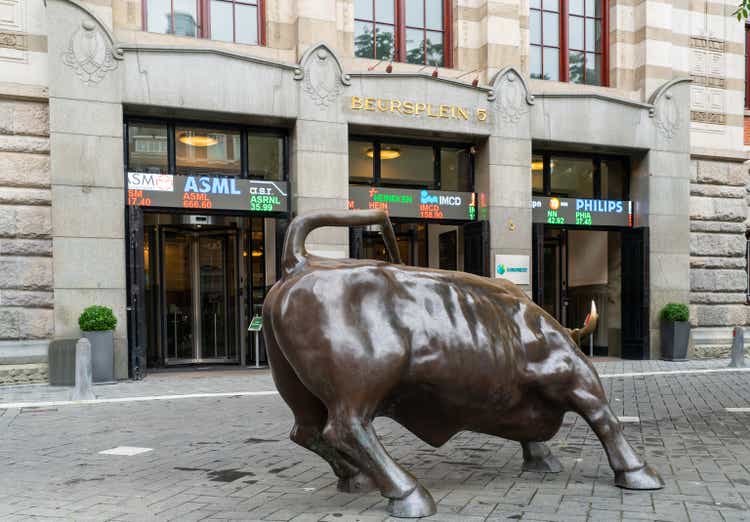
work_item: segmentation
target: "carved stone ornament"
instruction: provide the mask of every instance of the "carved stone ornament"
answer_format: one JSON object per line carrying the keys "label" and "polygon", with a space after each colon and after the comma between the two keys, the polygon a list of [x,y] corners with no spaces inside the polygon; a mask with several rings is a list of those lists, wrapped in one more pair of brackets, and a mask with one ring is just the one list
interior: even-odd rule
{"label": "carved stone ornament", "polygon": [[681,126],[679,110],[671,92],[667,92],[662,98],[659,103],[654,109],[655,125],[662,135],[668,139],[672,139],[676,132]]}
{"label": "carved stone ornament", "polygon": [[508,67],[498,72],[493,81],[493,91],[489,97],[496,101],[498,114],[503,121],[510,123],[516,123],[525,115],[529,112],[529,105],[533,105],[533,95],[529,94],[528,87],[520,74],[513,67]]}
{"label": "carved stone ornament", "polygon": [[303,91],[310,96],[314,103],[322,108],[326,108],[339,97],[342,91],[342,85],[350,85],[350,77],[344,73],[341,65],[335,54],[324,44],[319,44],[306,52],[300,63],[300,67],[295,70],[295,79],[303,81]]}
{"label": "carved stone ornament", "polygon": [[63,63],[72,68],[85,84],[96,84],[102,80],[107,72],[117,68],[117,63],[111,46],[103,32],[92,21],[84,20],[79,28],[71,37],[67,51],[62,56]]}
{"label": "carved stone ornament", "polygon": [[679,84],[691,82],[690,78],[679,77],[671,80],[658,87],[650,97],[649,102],[652,106],[649,111],[650,117],[654,118],[654,123],[659,133],[663,135],[667,140],[671,140],[683,124],[682,119],[678,105],[674,98],[673,88]]}

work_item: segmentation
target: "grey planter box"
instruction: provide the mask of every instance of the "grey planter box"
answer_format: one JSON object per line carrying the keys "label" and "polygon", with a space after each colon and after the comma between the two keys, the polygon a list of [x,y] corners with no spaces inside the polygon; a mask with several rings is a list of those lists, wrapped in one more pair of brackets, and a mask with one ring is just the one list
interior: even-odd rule
{"label": "grey planter box", "polygon": [[661,358],[665,360],[676,361],[686,361],[689,342],[690,329],[690,325],[688,321],[681,322],[673,321],[663,321],[661,323]]}
{"label": "grey planter box", "polygon": [[114,381],[114,349],[113,330],[107,331],[99,331],[83,332],[83,336],[89,340],[91,346],[93,373],[93,382],[110,382]]}
{"label": "grey planter box", "polygon": [[49,384],[55,386],[75,386],[75,361],[76,343],[78,339],[57,339],[50,342],[48,350],[48,374]]}

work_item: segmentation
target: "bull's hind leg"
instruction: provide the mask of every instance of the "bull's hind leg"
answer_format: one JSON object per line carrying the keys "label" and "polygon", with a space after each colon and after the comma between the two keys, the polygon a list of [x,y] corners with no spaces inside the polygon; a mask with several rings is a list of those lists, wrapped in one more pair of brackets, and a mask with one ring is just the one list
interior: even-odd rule
{"label": "bull's hind leg", "polygon": [[308,390],[299,379],[284,356],[278,349],[272,340],[269,344],[267,335],[268,355],[274,380],[281,396],[289,406],[295,416],[295,424],[290,433],[290,439],[301,446],[317,454],[328,462],[338,478],[338,489],[343,492],[362,493],[376,489],[373,481],[350,462],[348,458],[333,447],[323,438],[322,432],[327,420],[327,411],[323,403]]}
{"label": "bull's hind leg", "polygon": [[415,518],[433,515],[436,511],[435,503],[429,492],[419,484],[413,476],[392,460],[380,442],[374,430],[370,418],[366,419],[357,412],[329,411],[329,419],[324,432],[325,438],[335,447],[348,456],[375,481],[383,496],[389,499],[388,510],[393,517]]}
{"label": "bull's hind leg", "polygon": [[612,411],[600,382],[594,370],[587,364],[581,361],[575,379],[575,384],[571,392],[570,399],[572,409],[582,416],[592,428],[601,442],[606,452],[611,467],[615,473],[615,485],[626,489],[643,490],[662,489],[664,485],[661,477],[636,454],[624,436],[622,426]]}
{"label": "bull's hind leg", "polygon": [[521,442],[523,453],[523,470],[526,471],[556,473],[561,472],[563,468],[560,462],[551,452],[547,445],[542,442]]}

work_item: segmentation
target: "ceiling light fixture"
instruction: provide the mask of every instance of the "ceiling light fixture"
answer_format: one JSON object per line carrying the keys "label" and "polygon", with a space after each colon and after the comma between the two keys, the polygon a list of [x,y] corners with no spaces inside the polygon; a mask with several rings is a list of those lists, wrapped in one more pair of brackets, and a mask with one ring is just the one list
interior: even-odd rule
{"label": "ceiling light fixture", "polygon": [[[381,147],[380,152],[380,159],[383,160],[395,159],[400,157],[400,150],[396,148],[385,147]],[[374,152],[373,148],[368,148],[365,152],[366,156],[370,158],[374,158]]]}
{"label": "ceiling light fixture", "polygon": [[205,134],[199,134],[192,131],[185,131],[180,134],[178,140],[184,144],[195,147],[207,147],[215,145],[219,142],[215,137]]}

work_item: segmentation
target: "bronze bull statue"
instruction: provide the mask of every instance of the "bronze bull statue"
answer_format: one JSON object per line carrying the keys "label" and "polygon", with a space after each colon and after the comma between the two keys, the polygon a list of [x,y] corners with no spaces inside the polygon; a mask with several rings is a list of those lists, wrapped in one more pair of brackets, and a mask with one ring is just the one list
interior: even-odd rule
{"label": "bronze bull statue", "polygon": [[[662,478],[633,451],[609,405],[595,369],[572,340],[588,332],[596,321],[595,310],[585,330],[568,331],[511,282],[458,272],[401,265],[392,226],[384,211],[363,211],[314,211],[294,219],[287,232],[282,257],[283,275],[267,295],[263,309],[265,341],[274,382],[296,418],[290,439],[326,459],[337,476],[340,491],[361,492],[376,487],[389,501],[388,510],[395,517],[421,517],[436,513],[432,495],[390,457],[376,435],[372,422],[377,415],[391,417],[431,446],[441,446],[460,430],[471,430],[521,442],[525,471],[559,472],[562,466],[544,443],[557,433],[568,410],[581,414],[600,439],[615,475],[615,485],[630,489],[662,489]],[[309,255],[304,246],[306,235],[318,227],[380,225],[392,263],[371,260],[329,259]]]}

